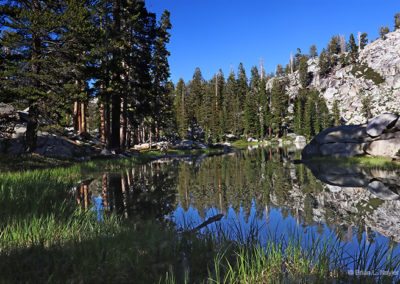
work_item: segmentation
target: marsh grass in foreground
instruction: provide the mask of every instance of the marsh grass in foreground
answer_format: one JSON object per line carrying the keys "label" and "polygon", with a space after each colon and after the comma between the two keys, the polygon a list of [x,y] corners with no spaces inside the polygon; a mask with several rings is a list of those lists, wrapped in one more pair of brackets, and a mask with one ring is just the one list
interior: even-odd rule
{"label": "marsh grass in foreground", "polygon": [[389,276],[369,277],[358,275],[352,276],[347,274],[347,270],[374,271],[398,271],[400,264],[399,256],[393,255],[391,248],[386,246],[372,248],[371,244],[364,243],[357,253],[352,254],[346,253],[346,247],[333,235],[327,238],[311,237],[301,231],[278,235],[270,232],[263,246],[250,235],[240,241],[229,240],[224,232],[210,232],[196,233],[188,231],[178,232],[170,226],[152,221],[127,221],[113,215],[105,217],[103,222],[99,223],[93,211],[84,211],[78,209],[66,218],[57,218],[52,213],[46,217],[36,217],[29,220],[12,222],[2,232],[0,243],[0,275],[2,282],[76,282],[127,283],[231,283],[312,282],[325,282],[332,279],[347,281],[357,280],[370,283],[399,280]]}

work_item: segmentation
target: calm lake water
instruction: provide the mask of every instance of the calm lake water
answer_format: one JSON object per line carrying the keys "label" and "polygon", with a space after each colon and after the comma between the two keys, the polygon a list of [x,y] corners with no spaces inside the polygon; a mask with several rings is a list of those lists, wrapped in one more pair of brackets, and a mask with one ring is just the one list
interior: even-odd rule
{"label": "calm lake water", "polygon": [[324,237],[338,236],[346,246],[349,253],[355,252],[364,244],[382,244],[390,242],[396,246],[396,253],[400,253],[400,249],[397,245],[400,241],[400,170],[374,169],[367,169],[334,164],[296,164],[292,161],[300,158],[300,153],[281,149],[256,148],[219,156],[176,159],[161,159],[118,173],[101,173],[97,178],[84,181],[76,187],[74,192],[76,200],[81,206],[98,211],[100,220],[102,211],[109,212],[114,211],[125,217],[156,218],[161,221],[173,222],[178,229],[193,229],[209,218],[218,214],[223,214],[222,219],[207,226],[201,230],[224,232],[227,237],[234,239],[244,239],[254,233],[261,242],[271,237],[296,232],[305,236]]}

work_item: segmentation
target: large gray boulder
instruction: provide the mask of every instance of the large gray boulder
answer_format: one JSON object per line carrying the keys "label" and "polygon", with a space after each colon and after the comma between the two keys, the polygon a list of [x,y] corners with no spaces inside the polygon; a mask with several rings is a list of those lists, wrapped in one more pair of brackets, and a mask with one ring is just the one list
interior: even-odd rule
{"label": "large gray boulder", "polygon": [[400,138],[394,138],[396,139],[383,140],[379,140],[371,142],[366,148],[365,151],[368,154],[372,156],[377,156],[386,157],[390,158],[395,156],[398,151],[400,151]]}
{"label": "large gray boulder", "polygon": [[367,134],[372,137],[376,137],[382,134],[386,129],[390,128],[395,125],[399,117],[398,115],[389,113],[385,113],[375,117],[368,121],[368,126],[367,124],[366,130]]}
{"label": "large gray boulder", "polygon": [[24,123],[20,124],[16,124],[14,128],[13,135],[12,133],[12,138],[17,138],[24,137],[24,136],[26,132],[27,127],[27,123]]}
{"label": "large gray boulder", "polygon": [[192,140],[186,139],[185,140],[179,141],[177,141],[175,146],[172,148],[176,149],[187,150],[191,150],[193,147],[194,142]]}
{"label": "large gray boulder", "polygon": [[400,129],[400,120],[399,118],[393,127],[395,131],[396,130],[399,131]]}
{"label": "large gray boulder", "polygon": [[328,144],[323,144],[319,147],[319,151],[320,155],[327,157],[346,158],[364,154],[364,148],[366,144],[364,143],[326,143]]}
{"label": "large gray boulder", "polygon": [[15,113],[15,108],[11,105],[0,102],[0,118],[8,117],[9,116]]}
{"label": "large gray boulder", "polygon": [[364,125],[348,125],[333,127],[331,127],[321,132],[316,136],[315,135],[315,140],[320,144],[332,143],[336,143],[340,141],[342,143],[362,143],[374,140],[367,135],[367,130],[366,132],[367,125],[363,124]]}
{"label": "large gray boulder", "polygon": [[24,143],[23,138],[19,138],[17,139],[13,139],[7,140],[6,150],[6,154],[14,155],[23,154],[25,151],[25,147]]}
{"label": "large gray boulder", "polygon": [[387,157],[391,158],[395,156],[400,149],[400,134],[399,115],[385,113],[370,120],[368,124],[358,125],[348,125],[328,128],[317,135],[312,140],[302,151],[302,155],[303,159],[307,159],[315,157],[350,157],[364,155]]}

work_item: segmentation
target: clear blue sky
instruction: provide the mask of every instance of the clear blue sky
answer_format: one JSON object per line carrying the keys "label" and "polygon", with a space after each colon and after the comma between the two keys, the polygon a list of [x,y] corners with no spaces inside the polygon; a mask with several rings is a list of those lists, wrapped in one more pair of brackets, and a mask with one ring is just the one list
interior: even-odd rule
{"label": "clear blue sky", "polygon": [[309,54],[309,47],[314,43],[317,47],[319,52],[326,46],[332,35],[346,35],[346,41],[352,32],[356,37],[358,31],[368,33],[368,39],[376,39],[380,25],[388,26],[392,32],[394,14],[400,11],[400,0],[319,0],[297,1],[281,0],[275,1],[259,0],[146,0],[146,5],[149,10],[160,16],[163,10],[167,8],[171,13],[171,21],[173,26],[171,30],[171,41],[168,48],[171,53],[170,59],[171,79],[175,84],[181,77],[186,81],[191,80],[196,67],[200,67],[204,78],[208,80],[221,68],[226,78],[229,74],[231,65],[236,73],[239,63],[243,62],[248,78],[252,65],[259,65],[260,58],[263,58],[265,71],[269,73],[275,71],[277,64],[285,65],[289,60],[290,53],[295,54],[298,47],[305,53]]}

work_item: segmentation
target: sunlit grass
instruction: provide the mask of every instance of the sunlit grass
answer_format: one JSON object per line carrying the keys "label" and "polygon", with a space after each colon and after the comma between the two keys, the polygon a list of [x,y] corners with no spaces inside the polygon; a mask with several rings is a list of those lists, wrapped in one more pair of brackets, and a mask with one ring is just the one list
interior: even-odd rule
{"label": "sunlit grass", "polygon": [[356,166],[358,165],[364,168],[384,168],[387,170],[400,169],[400,161],[393,161],[392,159],[383,157],[355,156],[357,157],[345,158],[321,157],[312,158],[307,161],[312,162],[324,163],[329,164],[329,163],[336,164],[340,164],[350,166],[354,165]]}

